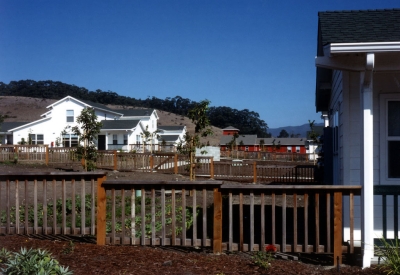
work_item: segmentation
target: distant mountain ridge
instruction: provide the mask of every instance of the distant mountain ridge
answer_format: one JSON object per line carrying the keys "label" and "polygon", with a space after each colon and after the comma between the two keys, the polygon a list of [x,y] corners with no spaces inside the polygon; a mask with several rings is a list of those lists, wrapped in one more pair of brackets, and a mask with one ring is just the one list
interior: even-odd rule
{"label": "distant mountain ridge", "polygon": [[[268,131],[272,136],[273,137],[277,137],[280,133],[282,130],[286,130],[289,135],[294,134],[294,135],[299,134],[300,134],[300,137],[306,137],[307,135],[307,131],[310,131],[310,127],[308,123],[298,126],[289,126],[274,128],[269,128]],[[313,125],[318,126],[323,126],[323,123],[316,123]]]}

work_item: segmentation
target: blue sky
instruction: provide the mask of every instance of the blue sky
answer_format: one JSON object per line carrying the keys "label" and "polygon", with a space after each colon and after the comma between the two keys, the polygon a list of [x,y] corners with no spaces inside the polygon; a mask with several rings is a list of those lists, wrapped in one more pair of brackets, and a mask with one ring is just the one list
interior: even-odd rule
{"label": "blue sky", "polygon": [[260,1],[189,0],[171,1],[134,0],[130,1],[68,0],[34,1],[0,0],[0,81],[6,83],[15,80],[52,80],[87,88],[92,91],[98,89],[115,92],[122,95],[143,99],[154,96],[160,98],[179,96],[197,101],[209,99],[212,106],[226,106],[240,110],[247,109],[257,112],[270,128],[301,125],[310,119],[322,122],[314,107],[315,79],[314,58],[316,54],[318,11],[399,8],[400,4],[398,0],[363,1],[359,0],[333,1],[318,0]]}

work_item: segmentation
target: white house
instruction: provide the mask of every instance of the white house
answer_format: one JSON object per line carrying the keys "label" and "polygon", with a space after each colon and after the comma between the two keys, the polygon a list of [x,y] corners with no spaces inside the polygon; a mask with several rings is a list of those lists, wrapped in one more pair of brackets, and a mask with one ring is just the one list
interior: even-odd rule
{"label": "white house", "polygon": [[[50,146],[55,146],[59,144],[63,146],[70,147],[76,146],[78,142],[78,137],[71,132],[72,127],[77,125],[76,119],[85,107],[93,107],[99,120],[104,124],[98,137],[98,145],[99,150],[117,150],[115,149],[129,150],[128,145],[131,144],[142,143],[141,134],[146,128],[151,132],[157,131],[157,124],[158,116],[156,110],[152,109],[134,109],[114,110],[100,104],[77,99],[68,96],[46,107],[49,109],[45,114],[41,115],[41,119],[11,128],[7,129],[7,136],[12,135],[13,143],[15,144],[23,140],[28,141],[29,136],[34,144],[47,144]],[[156,138],[153,143],[157,144]]]}
{"label": "white house", "polygon": [[[374,185],[400,185],[400,179],[400,15],[400,9],[383,10],[347,11],[319,12],[317,56],[315,61],[317,67],[316,84],[316,110],[326,115],[332,135],[333,164],[331,168],[333,172],[332,184],[362,186],[362,197],[355,212],[356,216],[356,239],[361,240],[363,245],[363,267],[369,266],[373,255],[374,238],[382,237],[382,201],[374,197]],[[393,223],[388,223],[388,238],[392,238],[399,233],[394,231]],[[349,231],[344,231],[344,237],[348,239]],[[394,211],[393,204],[387,211]],[[348,217],[343,217],[345,223]]]}
{"label": "white house", "polygon": [[177,146],[181,141],[184,142],[184,137],[186,133],[186,126],[159,126],[158,129],[158,133],[159,137],[158,138],[159,144],[163,144],[168,145]]}

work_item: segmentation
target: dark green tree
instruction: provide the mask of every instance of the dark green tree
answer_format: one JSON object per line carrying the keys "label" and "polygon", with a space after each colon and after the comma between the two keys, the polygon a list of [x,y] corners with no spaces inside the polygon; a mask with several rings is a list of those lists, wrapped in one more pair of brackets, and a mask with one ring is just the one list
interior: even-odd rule
{"label": "dark green tree", "polygon": [[77,154],[80,159],[83,159],[83,166],[86,171],[90,171],[95,170],[96,166],[97,154],[97,149],[95,145],[95,140],[97,140],[97,136],[101,129],[102,123],[97,121],[97,117],[93,108],[86,107],[82,110],[81,114],[77,117],[77,122],[79,125],[72,128],[72,132],[79,137],[79,143],[77,149]]}
{"label": "dark green tree", "polygon": [[288,138],[289,136],[288,132],[284,129],[283,129],[280,131],[280,135],[279,133],[278,138]]}

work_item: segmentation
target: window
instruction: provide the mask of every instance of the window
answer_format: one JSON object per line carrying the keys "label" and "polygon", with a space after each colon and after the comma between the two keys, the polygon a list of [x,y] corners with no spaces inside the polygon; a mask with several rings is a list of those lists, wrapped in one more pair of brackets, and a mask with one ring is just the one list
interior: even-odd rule
{"label": "window", "polygon": [[287,152],[290,153],[292,152],[292,147],[291,146],[287,146]]}
{"label": "window", "polygon": [[300,153],[300,146],[296,146],[296,153]]}
{"label": "window", "polygon": [[29,134],[29,137],[32,145],[43,145],[44,143],[44,135],[42,134]]}
{"label": "window", "polygon": [[136,135],[136,144],[140,144],[141,136],[140,135]]}
{"label": "window", "polygon": [[380,100],[380,114],[382,123],[380,125],[380,146],[381,150],[380,159],[380,166],[381,184],[398,184],[400,180],[400,169],[398,169],[400,162],[400,99],[399,95],[382,94]]}
{"label": "window", "polygon": [[67,134],[63,135],[63,146],[66,147],[77,147],[78,145],[78,136],[70,134]]}
{"label": "window", "polygon": [[247,145],[245,148],[245,151],[249,151],[249,147]]}
{"label": "window", "polygon": [[74,122],[74,110],[67,110],[66,113],[66,122]]}
{"label": "window", "polygon": [[126,134],[123,135],[123,141],[124,139],[123,144],[126,145],[128,144],[128,135]]}
{"label": "window", "polygon": [[118,143],[117,135],[115,133],[113,136],[113,145],[117,145]]}

